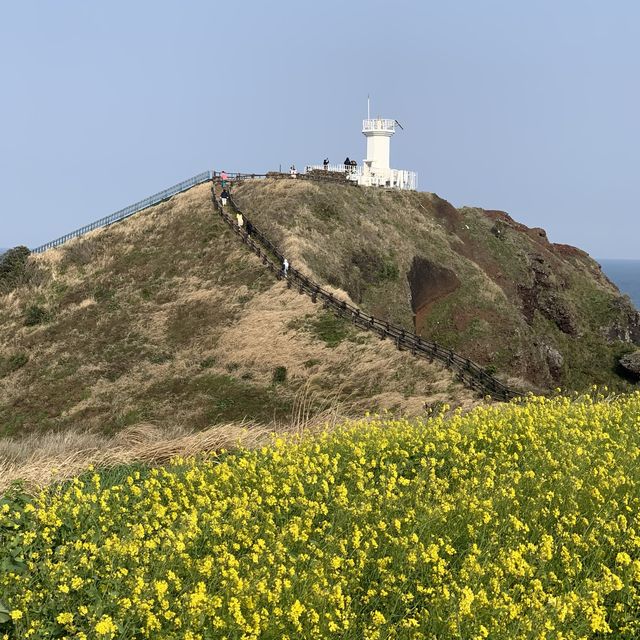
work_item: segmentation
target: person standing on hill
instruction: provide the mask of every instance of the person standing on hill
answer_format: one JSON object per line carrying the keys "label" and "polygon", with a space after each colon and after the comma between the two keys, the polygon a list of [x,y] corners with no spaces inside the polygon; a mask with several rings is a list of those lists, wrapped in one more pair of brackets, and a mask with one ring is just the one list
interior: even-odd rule
{"label": "person standing on hill", "polygon": [[283,260],[283,273],[286,279],[287,275],[288,277],[289,266],[290,266],[288,261],[286,257]]}
{"label": "person standing on hill", "polygon": [[229,197],[229,194],[227,190],[225,189],[223,189],[220,196],[222,204],[222,206],[225,206]]}
{"label": "person standing on hill", "polygon": [[325,171],[329,170],[328,169],[329,163],[329,159],[327,158],[325,158],[323,162],[323,166]]}

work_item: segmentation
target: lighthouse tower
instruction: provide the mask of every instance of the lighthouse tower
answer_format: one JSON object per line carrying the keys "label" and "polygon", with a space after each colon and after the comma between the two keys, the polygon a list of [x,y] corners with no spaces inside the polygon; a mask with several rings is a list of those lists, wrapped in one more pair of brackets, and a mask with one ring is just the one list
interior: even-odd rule
{"label": "lighthouse tower", "polygon": [[366,157],[363,162],[362,172],[356,178],[359,184],[365,186],[378,186],[392,188],[416,190],[417,186],[417,174],[411,171],[392,169],[390,165],[390,141],[396,130],[396,125],[400,126],[397,120],[378,117],[372,118],[368,115],[367,119],[363,120],[362,132],[366,138]]}
{"label": "lighthouse tower", "polygon": [[391,137],[395,132],[396,120],[378,118],[368,118],[363,121],[362,133],[365,135],[367,143],[367,154],[363,165],[371,171],[383,172],[390,170],[390,143]]}

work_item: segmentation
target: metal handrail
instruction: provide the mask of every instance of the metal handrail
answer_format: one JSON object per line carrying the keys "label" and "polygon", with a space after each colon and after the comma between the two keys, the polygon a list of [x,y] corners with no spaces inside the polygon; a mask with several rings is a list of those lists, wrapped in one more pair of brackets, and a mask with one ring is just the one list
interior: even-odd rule
{"label": "metal handrail", "polygon": [[[309,295],[314,303],[319,300],[337,315],[351,320],[353,324],[363,329],[377,333],[381,339],[389,337],[394,340],[397,348],[410,351],[414,356],[439,361],[455,371],[461,380],[473,389],[506,401],[524,395],[518,391],[509,387],[500,381],[475,362],[455,352],[432,341],[426,340],[400,326],[379,319],[364,312],[347,302],[339,299],[290,265],[286,278],[288,287],[296,287],[301,294]],[[282,263],[285,257],[260,229],[256,227],[238,207],[232,198],[229,199],[230,206],[237,212],[242,214],[245,222],[250,222],[252,231],[250,237],[244,228],[239,228],[219,203],[212,187],[212,198],[216,209],[224,220],[234,231],[262,260],[265,265],[280,279],[285,277],[281,266],[274,263],[258,244],[259,243]]]}
{"label": "metal handrail", "polygon": [[46,243],[32,250],[32,253],[41,253],[50,248],[62,245],[69,240],[83,235],[96,229],[105,227],[129,217],[134,214],[149,207],[157,204],[179,193],[187,190],[197,185],[212,180],[212,171],[206,171],[151,196],[116,212],[91,223],[74,231],[68,233],[52,241]]}

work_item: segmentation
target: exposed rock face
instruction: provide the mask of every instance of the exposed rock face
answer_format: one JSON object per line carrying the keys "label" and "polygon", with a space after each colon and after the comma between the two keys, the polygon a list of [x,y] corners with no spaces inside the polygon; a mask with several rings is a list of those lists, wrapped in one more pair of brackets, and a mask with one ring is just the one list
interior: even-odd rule
{"label": "exposed rock face", "polygon": [[528,286],[523,284],[517,284],[517,290],[522,302],[522,312],[528,324],[532,326],[536,310],[555,323],[558,328],[564,333],[573,336],[577,335],[575,316],[557,294],[558,287],[550,267],[541,255],[530,255],[529,259],[531,267],[532,284]]}
{"label": "exposed rock face", "polygon": [[616,316],[614,320],[609,325],[604,328],[605,337],[610,341],[618,341],[627,342],[640,345],[640,314],[626,297],[621,297],[613,302],[612,306]]}
{"label": "exposed rock face", "polygon": [[561,353],[555,348],[545,344],[540,347],[549,369],[550,373],[554,380],[558,380],[560,378],[562,371],[562,367],[564,363],[564,359]]}
{"label": "exposed rock face", "polygon": [[620,360],[620,365],[625,369],[635,375],[640,377],[640,350],[623,356]]}
{"label": "exposed rock face", "polygon": [[416,318],[414,326],[422,326],[422,316],[426,315],[433,304],[458,289],[460,285],[460,280],[453,271],[420,256],[414,256],[407,278],[410,286],[412,310]]}

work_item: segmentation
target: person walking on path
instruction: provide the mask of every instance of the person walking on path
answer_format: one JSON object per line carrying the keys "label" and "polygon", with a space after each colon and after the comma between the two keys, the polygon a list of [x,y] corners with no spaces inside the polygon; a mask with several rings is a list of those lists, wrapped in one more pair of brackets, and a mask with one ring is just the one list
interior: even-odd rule
{"label": "person walking on path", "polygon": [[243,227],[244,222],[242,213],[241,212],[237,212],[236,216],[237,220],[237,224],[240,229],[244,228]]}
{"label": "person walking on path", "polygon": [[323,162],[323,166],[325,171],[329,170],[328,169],[329,163],[329,159],[327,158],[325,158]]}
{"label": "person walking on path", "polygon": [[290,169],[290,175],[292,179],[296,179],[297,175],[297,171],[295,167],[295,165],[292,165]]}
{"label": "person walking on path", "polygon": [[221,185],[223,189],[225,189],[227,184],[228,178],[227,172],[223,171],[221,173]]}
{"label": "person walking on path", "polygon": [[252,223],[248,220],[247,219],[245,227],[247,235],[248,236],[250,237],[253,231],[253,227]]}
{"label": "person walking on path", "polygon": [[227,190],[225,189],[222,190],[220,198],[221,198],[222,206],[225,206],[229,197],[229,194]]}
{"label": "person walking on path", "polygon": [[351,162],[348,156],[346,158],[343,164],[344,164],[346,173],[348,173],[350,172]]}
{"label": "person walking on path", "polygon": [[288,275],[289,266],[290,266],[288,261],[286,257],[283,260],[283,273],[285,277],[285,279]]}

